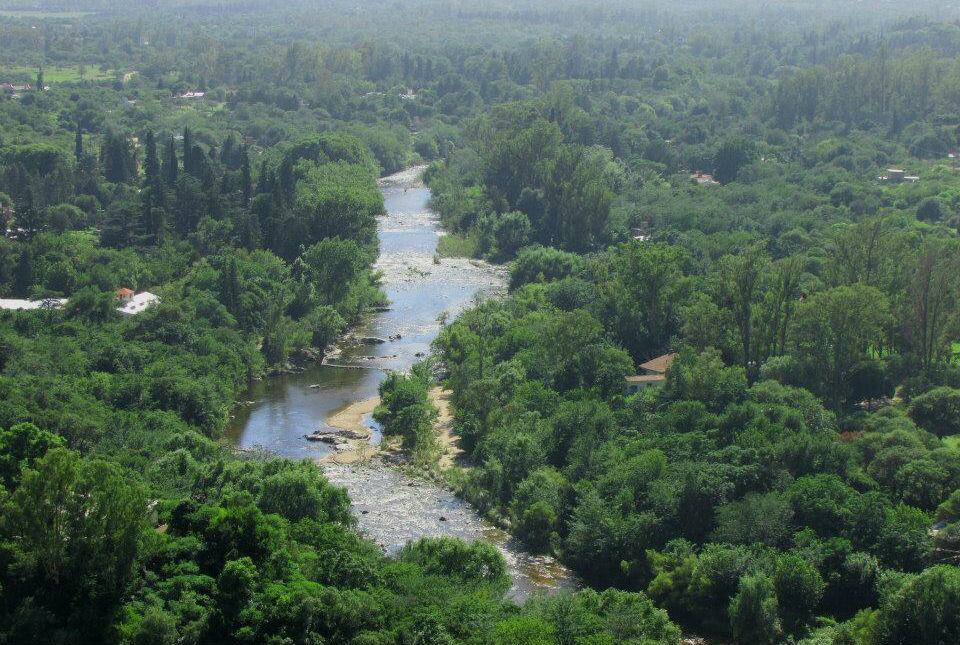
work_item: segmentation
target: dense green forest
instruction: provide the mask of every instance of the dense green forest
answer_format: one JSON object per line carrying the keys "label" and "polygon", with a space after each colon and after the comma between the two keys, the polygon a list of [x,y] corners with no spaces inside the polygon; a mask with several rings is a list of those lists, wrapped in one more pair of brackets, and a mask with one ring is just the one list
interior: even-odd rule
{"label": "dense green forest", "polygon": [[[0,643],[171,643],[581,645],[679,643],[681,625],[721,642],[826,645],[940,644],[960,641],[960,202],[960,15],[940,2],[613,2],[253,2],[0,1],[0,298],[44,304],[0,315]],[[235,451],[221,440],[231,409],[250,381],[309,362],[384,297],[371,266],[378,253],[376,219],[385,209],[377,178],[420,162],[447,231],[439,250],[510,265],[510,295],[481,303],[444,326],[430,363],[384,381],[378,417],[412,452],[436,453],[426,389],[434,378],[451,389],[457,430],[472,464],[449,475],[458,491],[537,551],[556,555],[580,574],[588,589],[512,603],[504,558],[488,543],[424,538],[391,557],[357,533],[345,491],[328,484],[319,465]],[[630,394],[624,384],[645,360],[675,354],[662,386]],[[157,294],[158,302],[134,316],[116,312],[118,289]]]}

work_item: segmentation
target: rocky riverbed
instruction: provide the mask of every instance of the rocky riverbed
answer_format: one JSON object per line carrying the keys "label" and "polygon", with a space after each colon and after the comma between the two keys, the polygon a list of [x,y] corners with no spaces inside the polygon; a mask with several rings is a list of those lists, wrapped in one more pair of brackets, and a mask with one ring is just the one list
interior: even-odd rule
{"label": "rocky riverbed", "polygon": [[[419,180],[423,168],[414,168],[381,180],[387,213],[378,223],[381,253],[376,266],[391,304],[373,313],[322,365],[316,363],[301,370],[282,373],[258,383],[241,398],[248,403],[237,408],[227,436],[241,449],[261,449],[290,458],[310,458],[321,462],[330,480],[348,489],[361,530],[392,554],[410,539],[440,535],[489,540],[502,551],[513,579],[512,597],[521,600],[537,590],[550,591],[579,584],[571,572],[551,558],[529,554],[523,544],[481,518],[472,507],[439,484],[410,478],[395,467],[395,454],[378,449],[381,437],[371,415],[377,401],[377,387],[388,370],[406,370],[428,353],[444,316],[453,317],[479,297],[492,297],[505,293],[506,273],[503,268],[464,258],[434,260],[440,231],[437,216],[428,208],[430,192]],[[443,440],[450,445],[453,439],[448,426],[441,430]],[[446,459],[456,458],[453,449]]]}

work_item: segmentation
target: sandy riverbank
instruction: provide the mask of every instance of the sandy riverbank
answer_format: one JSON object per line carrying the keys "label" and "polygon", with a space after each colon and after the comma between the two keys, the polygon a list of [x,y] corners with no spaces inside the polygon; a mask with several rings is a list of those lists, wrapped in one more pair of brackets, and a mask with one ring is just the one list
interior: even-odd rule
{"label": "sandy riverbank", "polygon": [[364,418],[373,412],[380,401],[379,397],[373,397],[368,399],[355,402],[335,412],[327,418],[327,424],[335,428],[360,434],[362,438],[350,440],[345,449],[334,451],[320,459],[320,463],[329,462],[343,464],[351,464],[367,460],[378,452],[378,447],[370,444],[371,430],[364,422]]}

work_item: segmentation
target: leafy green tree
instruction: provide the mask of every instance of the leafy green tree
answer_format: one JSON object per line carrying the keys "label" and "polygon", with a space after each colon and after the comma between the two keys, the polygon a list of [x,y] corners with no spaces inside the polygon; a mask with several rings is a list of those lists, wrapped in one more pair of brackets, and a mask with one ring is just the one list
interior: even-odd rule
{"label": "leafy green tree", "polygon": [[825,584],[818,570],[805,559],[797,554],[788,553],[778,556],[774,577],[774,585],[784,626],[790,632],[799,633],[810,623],[823,595]]}
{"label": "leafy green tree", "polygon": [[960,637],[960,572],[955,566],[937,565],[906,581],[892,596],[879,612],[870,642],[879,645],[932,645],[957,641]]}
{"label": "leafy green tree", "polygon": [[25,296],[29,295],[30,290],[34,282],[34,264],[33,255],[29,246],[25,246],[21,249],[14,272],[13,279],[14,292],[18,295]]}
{"label": "leafy green tree", "polygon": [[752,247],[737,255],[724,256],[720,261],[716,270],[719,280],[718,286],[720,305],[725,309],[732,311],[739,333],[742,366],[752,381],[756,374],[756,365],[760,362],[755,342],[757,307],[761,294],[761,283],[768,259],[762,248]]}
{"label": "leafy green tree", "polygon": [[330,486],[317,468],[303,464],[296,467],[288,467],[263,479],[257,505],[266,513],[276,513],[293,522],[307,518],[324,522],[337,522],[348,523],[349,519],[347,498],[343,490]]}
{"label": "leafy green tree", "polygon": [[797,523],[812,528],[820,535],[828,536],[849,526],[853,502],[858,494],[837,476],[828,474],[818,474],[799,478],[792,483],[787,492],[787,497],[792,505]]}
{"label": "leafy green tree", "polygon": [[[298,166],[301,177],[297,182],[293,208],[294,226],[302,227],[303,237],[296,240],[296,244],[310,245],[325,238],[339,237],[346,240],[352,240],[365,249],[376,249],[376,219],[383,211],[383,197],[377,187],[374,176],[361,166],[338,162],[321,166],[307,164]],[[295,247],[283,249],[280,255],[292,260]]]}
{"label": "leafy green tree", "polygon": [[324,239],[306,249],[300,256],[304,279],[313,285],[318,295],[325,304],[335,305],[344,299],[350,290],[363,275],[371,257],[357,241],[333,237]]}
{"label": "leafy green tree", "polygon": [[793,509],[780,493],[772,492],[764,494],[749,493],[741,500],[728,503],[716,509],[717,526],[713,534],[714,539],[724,542],[748,545],[759,543],[774,547],[784,547],[792,534],[791,528],[793,516]]}
{"label": "leafy green tree", "polygon": [[133,645],[175,645],[178,637],[176,619],[169,613],[160,609],[151,609],[145,613],[131,639]]}
{"label": "leafy green tree", "polygon": [[116,183],[124,183],[135,177],[137,169],[136,153],[132,142],[128,136],[122,132],[112,130],[107,132],[102,143],[100,153],[100,162],[103,168],[105,178],[109,181]]}
{"label": "leafy green tree", "polygon": [[719,147],[714,158],[714,175],[717,181],[725,184],[736,180],[742,168],[753,160],[754,152],[754,147],[744,139],[725,140]]}
{"label": "leafy green tree", "polygon": [[104,461],[81,459],[76,453],[53,447],[31,467],[23,469],[19,486],[11,497],[11,506],[3,521],[3,535],[8,540],[15,538],[18,545],[14,566],[8,569],[3,589],[19,599],[18,604],[32,602],[44,607],[59,619],[88,634],[103,634],[110,627],[109,617],[118,606],[132,577],[138,539],[143,523],[146,505],[142,490],[127,478],[118,466]]}
{"label": "leafy green tree", "polygon": [[382,425],[385,434],[393,434],[401,436],[404,448],[428,459],[436,456],[438,442],[432,424],[438,412],[428,398],[428,385],[424,378],[415,373],[408,376],[392,372],[379,386],[381,401],[374,412],[374,419]]}
{"label": "leafy green tree", "polygon": [[497,254],[504,258],[510,258],[516,255],[517,251],[529,243],[531,234],[531,227],[529,219],[524,213],[515,211],[506,214],[499,218],[496,225],[495,234]]}
{"label": "leafy green tree", "polygon": [[925,430],[942,437],[956,434],[960,434],[960,390],[944,386],[932,389],[914,398],[910,403],[908,410],[911,419]]}
{"label": "leafy green tree", "polygon": [[729,611],[731,630],[736,642],[744,644],[773,644],[779,642],[781,634],[781,628],[778,616],[778,602],[771,579],[761,573],[742,578],[737,593],[730,602]]}
{"label": "leafy green tree", "polygon": [[928,197],[921,201],[917,208],[916,215],[919,220],[931,222],[935,222],[941,220],[944,214],[944,210],[940,200],[934,197]]}
{"label": "leafy green tree", "polygon": [[535,471],[520,483],[512,497],[511,514],[517,532],[523,540],[538,550],[547,550],[559,540],[559,520],[565,508],[568,483],[562,474],[552,468],[546,467]]}
{"label": "leafy green tree", "polygon": [[727,367],[716,350],[709,350],[698,355],[688,352],[681,352],[672,365],[668,373],[663,395],[666,399],[678,401],[685,400],[702,402],[710,411],[720,411],[730,404],[742,401],[746,394],[747,382],[744,370],[738,367]]}
{"label": "leafy green tree", "polygon": [[549,247],[535,247],[521,250],[511,269],[510,286],[512,290],[532,282],[549,282],[567,277],[576,273],[582,262],[580,256]]}
{"label": "leafy green tree", "polygon": [[257,568],[249,556],[229,561],[225,563],[222,571],[217,579],[217,608],[228,637],[242,638],[253,633],[250,624],[250,612],[252,607],[258,574]]}
{"label": "leafy green tree", "polygon": [[314,346],[322,349],[327,347],[340,336],[347,324],[343,317],[332,307],[325,305],[319,305],[308,315],[307,320],[311,335],[311,341]]}
{"label": "leafy green tree", "polygon": [[95,287],[84,287],[73,294],[65,307],[65,312],[68,317],[98,323],[109,321],[118,317],[116,309],[117,303],[115,293],[101,291]]}
{"label": "leafy green tree", "polygon": [[162,163],[162,175],[164,180],[164,184],[167,189],[171,189],[176,186],[179,173],[179,164],[177,155],[176,146],[173,136],[168,136],[164,147]]}
{"label": "leafy green tree", "polygon": [[951,337],[948,331],[950,327],[949,314],[956,307],[957,287],[957,276],[960,271],[955,245],[938,240],[926,239],[921,247],[911,278],[906,288],[909,304],[905,324],[908,346],[920,361],[924,376],[929,379],[933,376],[934,370],[949,355]]}
{"label": "leafy green tree", "polygon": [[799,361],[809,361],[818,367],[819,374],[812,388],[831,401],[835,412],[840,413],[850,392],[850,378],[854,366],[867,357],[871,349],[878,349],[889,321],[888,300],[878,289],[864,285],[839,287],[817,293],[805,301],[798,310],[793,334],[795,346],[791,351]]}
{"label": "leafy green tree", "polygon": [[150,186],[159,186],[161,179],[161,170],[155,135],[152,130],[148,130],[145,135],[144,145],[145,151],[144,163],[145,183]]}
{"label": "leafy green tree", "polygon": [[502,621],[495,626],[494,633],[494,642],[498,645],[551,645],[555,642],[553,629],[550,624],[534,616],[516,616]]}
{"label": "leafy green tree", "polygon": [[60,436],[38,428],[33,423],[20,423],[10,427],[8,430],[0,429],[0,479],[8,489],[13,489],[20,478],[21,469],[33,467],[35,461],[45,455],[48,450],[54,447],[62,447],[64,442]]}
{"label": "leafy green tree", "polygon": [[71,204],[59,204],[48,209],[47,214],[47,220],[51,229],[59,233],[63,233],[80,227],[84,224],[86,217],[82,210]]}
{"label": "leafy green tree", "polygon": [[481,541],[470,543],[455,538],[439,537],[437,538],[422,538],[403,547],[397,556],[401,561],[416,564],[428,575],[443,575],[457,577],[470,584],[487,584],[504,590],[509,584],[505,561],[499,551],[489,543]]}
{"label": "leafy green tree", "polygon": [[618,339],[638,362],[665,352],[671,338],[677,332],[677,316],[685,290],[683,274],[684,254],[680,248],[664,244],[634,243],[620,245],[611,259],[615,273],[609,291],[605,296],[614,312],[613,328]]}

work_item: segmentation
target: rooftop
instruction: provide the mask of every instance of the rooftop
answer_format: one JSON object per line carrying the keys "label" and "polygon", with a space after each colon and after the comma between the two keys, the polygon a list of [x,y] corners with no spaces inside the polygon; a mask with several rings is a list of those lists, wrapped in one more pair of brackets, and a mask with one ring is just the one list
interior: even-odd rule
{"label": "rooftop", "polygon": [[66,301],[66,299],[58,298],[49,298],[38,300],[16,299],[0,299],[0,309],[7,310],[33,310],[45,308],[47,309],[60,308]]}
{"label": "rooftop", "polygon": [[138,314],[160,301],[159,297],[149,292],[142,292],[132,296],[127,302],[116,309],[122,314],[131,315]]}
{"label": "rooftop", "polygon": [[670,353],[652,359],[644,363],[639,366],[642,370],[661,375],[666,373],[666,372],[672,364],[676,356],[676,353]]}

